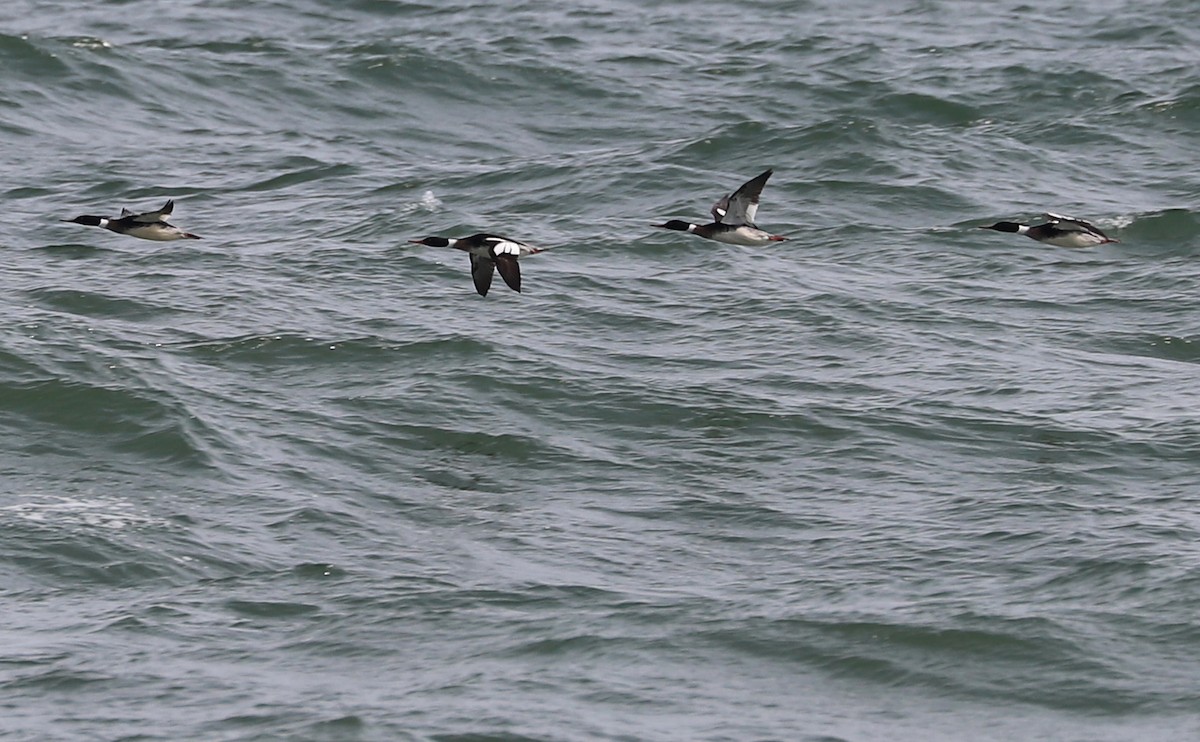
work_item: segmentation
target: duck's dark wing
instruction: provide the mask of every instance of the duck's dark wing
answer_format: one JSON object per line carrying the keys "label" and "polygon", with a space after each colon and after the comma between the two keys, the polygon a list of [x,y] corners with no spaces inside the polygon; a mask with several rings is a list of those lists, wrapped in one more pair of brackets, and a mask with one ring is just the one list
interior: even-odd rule
{"label": "duck's dark wing", "polygon": [[493,278],[495,263],[491,260],[487,258],[478,256],[474,254],[470,254],[471,270],[472,276],[476,290],[482,296],[486,296],[490,288]]}
{"label": "duck's dark wing", "polygon": [[774,171],[770,169],[743,184],[737,190],[714,203],[711,211],[715,221],[732,225],[754,225],[761,192]]}
{"label": "duck's dark wing", "polygon": [[711,214],[715,223],[721,223],[727,214],[730,202],[731,195],[727,194],[713,204],[711,210]]}
{"label": "duck's dark wing", "polygon": [[505,253],[498,253],[495,257],[494,263],[502,278],[509,287],[517,292],[521,292],[521,279],[519,263],[517,259],[514,255]]}
{"label": "duck's dark wing", "polygon": [[122,218],[131,216],[133,222],[142,223],[165,222],[167,217],[171,215],[173,210],[173,200],[168,200],[164,206],[158,210],[134,215],[126,210],[122,211]]}
{"label": "duck's dark wing", "polygon": [[1088,232],[1103,236],[1102,232],[1092,224],[1084,220],[1053,213],[1047,213],[1043,215],[1050,221],[1050,223],[1058,229],[1065,232]]}

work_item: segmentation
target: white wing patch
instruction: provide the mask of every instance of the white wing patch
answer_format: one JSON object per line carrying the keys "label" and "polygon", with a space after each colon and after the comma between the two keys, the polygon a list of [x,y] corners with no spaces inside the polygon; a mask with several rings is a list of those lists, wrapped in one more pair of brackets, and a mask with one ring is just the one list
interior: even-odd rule
{"label": "white wing patch", "polygon": [[519,257],[522,253],[522,247],[519,243],[503,240],[498,240],[493,242],[492,249],[497,254],[507,254]]}
{"label": "white wing patch", "polygon": [[493,252],[498,255],[511,255],[515,257],[541,252],[541,249],[511,240],[492,238],[487,240]]}

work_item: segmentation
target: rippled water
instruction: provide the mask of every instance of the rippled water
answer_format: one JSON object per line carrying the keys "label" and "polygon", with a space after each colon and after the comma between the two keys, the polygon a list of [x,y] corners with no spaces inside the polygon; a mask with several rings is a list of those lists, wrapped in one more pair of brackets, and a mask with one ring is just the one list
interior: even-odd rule
{"label": "rippled water", "polygon": [[[1198,656],[1199,290],[1200,37],[1192,3],[849,2],[383,2],[12,2],[0,9],[0,190],[7,206],[0,360],[3,596],[0,738],[78,740],[1180,740],[1200,734]],[[771,166],[758,222],[792,240],[757,250],[650,228],[667,218],[702,219],[714,199]],[[406,242],[428,234],[462,236],[487,229],[551,249],[523,260],[524,292],[474,293],[465,255]],[[1077,251],[974,228],[1050,210],[1089,218],[1121,242]],[[173,222],[204,240],[155,244],[57,220],[154,208],[174,197]]]}

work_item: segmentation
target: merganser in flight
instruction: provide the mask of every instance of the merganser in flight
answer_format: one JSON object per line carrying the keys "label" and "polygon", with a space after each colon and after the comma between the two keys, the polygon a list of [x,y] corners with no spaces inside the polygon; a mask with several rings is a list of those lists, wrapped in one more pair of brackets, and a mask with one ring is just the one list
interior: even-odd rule
{"label": "merganser in flight", "polygon": [[1023,234],[1037,241],[1060,247],[1080,248],[1110,243],[1116,243],[1120,241],[1110,238],[1089,222],[1079,219],[1052,213],[1045,213],[1048,223],[1032,226],[1004,221],[980,228],[1012,233]]}
{"label": "merganser in flight", "polygon": [[494,273],[497,269],[505,283],[516,292],[521,292],[521,278],[518,258],[544,251],[513,239],[485,233],[480,233],[464,238],[450,238],[431,236],[409,242],[436,247],[451,247],[468,252],[470,259],[472,276],[476,290],[482,296],[486,296],[491,285]]}
{"label": "merganser in flight", "polygon": [[754,247],[763,246],[775,241],[783,241],[789,238],[772,234],[757,227],[754,223],[762,190],[773,171],[769,169],[745,183],[732,193],[723,197],[713,204],[711,211],[714,221],[706,225],[699,225],[680,220],[671,220],[653,227],[689,232],[698,236],[729,244]]}
{"label": "merganser in flight", "polygon": [[174,202],[169,199],[162,208],[156,211],[135,214],[127,209],[123,209],[120,217],[115,219],[90,215],[79,216],[73,219],[62,221],[104,228],[119,234],[124,234],[143,239],[159,241],[168,241],[182,239],[201,239],[197,235],[185,232],[166,222],[166,217],[172,213]]}

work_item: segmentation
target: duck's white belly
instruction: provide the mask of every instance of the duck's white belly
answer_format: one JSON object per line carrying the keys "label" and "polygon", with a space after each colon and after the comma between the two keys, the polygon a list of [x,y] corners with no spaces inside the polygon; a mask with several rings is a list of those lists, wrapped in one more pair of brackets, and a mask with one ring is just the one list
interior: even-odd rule
{"label": "duck's white belly", "polygon": [[714,235],[712,239],[725,243],[734,245],[754,247],[764,246],[773,241],[770,234],[763,230],[745,226],[741,226],[734,230],[720,232]]}
{"label": "duck's white belly", "polygon": [[1085,232],[1074,232],[1042,240],[1046,244],[1062,247],[1073,248],[1089,247],[1105,243],[1105,239],[1099,236]]}
{"label": "duck's white belly", "polygon": [[126,230],[125,234],[138,238],[157,241],[170,241],[182,239],[184,235],[181,230],[159,224],[152,224],[144,226],[136,226]]}

